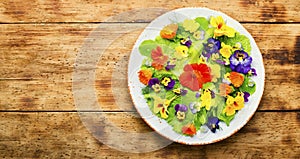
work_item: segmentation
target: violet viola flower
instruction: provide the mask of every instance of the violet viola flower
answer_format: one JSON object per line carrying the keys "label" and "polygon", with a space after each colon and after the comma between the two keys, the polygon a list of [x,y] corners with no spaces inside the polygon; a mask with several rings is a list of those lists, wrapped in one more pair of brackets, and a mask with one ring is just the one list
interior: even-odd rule
{"label": "violet viola flower", "polygon": [[248,102],[250,100],[248,98],[250,97],[250,93],[246,92],[243,92],[244,96],[243,95],[244,99],[244,102]]}
{"label": "violet viola flower", "polygon": [[159,84],[161,82],[156,78],[151,78],[148,83],[148,86],[154,90],[154,92],[158,93],[159,92],[161,91],[161,88]]}
{"label": "violet viola flower", "polygon": [[181,120],[185,119],[185,111],[186,113],[188,109],[187,106],[186,106],[182,104],[176,104],[175,106],[175,110],[176,112],[175,113],[178,120],[183,121]]}
{"label": "violet viola flower", "polygon": [[175,64],[176,60],[175,57],[174,59],[171,59],[171,60],[167,62],[167,66],[164,68],[168,71],[172,69],[176,66],[176,62]]}
{"label": "violet viola flower", "polygon": [[189,48],[192,44],[192,42],[189,37],[185,39],[183,37],[180,42],[182,45],[188,46],[187,47]]}
{"label": "violet viola flower", "polygon": [[185,96],[186,95],[188,91],[184,89],[180,88],[177,88],[172,91],[177,95]]}
{"label": "violet viola flower", "polygon": [[152,87],[152,86],[160,83],[159,79],[155,78],[151,78],[148,83],[148,85],[151,89]]}
{"label": "violet viola flower", "polygon": [[245,52],[241,50],[237,50],[230,56],[229,61],[230,59],[230,68],[234,71],[241,73],[246,74],[251,70],[252,57],[251,57]]}
{"label": "violet viola flower", "polygon": [[212,38],[210,38],[208,39],[206,44],[203,44],[204,46],[203,56],[208,57],[206,58],[210,58],[210,57],[213,53],[217,53],[221,47],[221,42],[219,40]]}
{"label": "violet viola flower", "polygon": [[209,129],[214,133],[216,132],[216,129],[219,129],[219,119],[216,117],[208,117],[208,121],[207,124],[206,124]]}
{"label": "violet viola flower", "polygon": [[257,76],[256,69],[252,68],[251,69],[248,73],[253,76]]}
{"label": "violet viola flower", "polygon": [[163,84],[164,85],[166,90],[170,90],[173,89],[173,88],[175,84],[175,80],[174,80],[170,77],[164,77],[161,82],[161,84]]}
{"label": "violet viola flower", "polygon": [[185,96],[186,95],[188,91],[184,89],[180,89],[180,94],[181,96]]}
{"label": "violet viola flower", "polygon": [[186,105],[182,104],[176,104],[175,107],[175,112],[176,110],[175,114],[177,114],[178,111],[183,112],[187,112],[188,109]]}

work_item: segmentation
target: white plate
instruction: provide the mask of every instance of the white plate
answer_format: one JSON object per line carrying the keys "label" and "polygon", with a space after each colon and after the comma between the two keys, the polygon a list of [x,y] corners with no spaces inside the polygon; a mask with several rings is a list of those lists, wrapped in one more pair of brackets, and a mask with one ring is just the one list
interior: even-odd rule
{"label": "white plate", "polygon": [[[223,13],[205,8],[183,8],[168,12],[152,21],[141,34],[135,44],[129,60],[128,73],[128,83],[131,96],[137,110],[146,123],[158,133],[167,138],[176,142],[192,145],[202,145],[217,142],[226,138],[232,135],[244,126],[254,114],[258,107],[263,93],[264,85],[265,72],[263,64],[262,56],[252,36],[248,32],[240,23]],[[138,72],[144,58],[139,52],[138,48],[144,40],[153,39],[159,35],[160,31],[164,26],[174,22],[181,22],[187,18],[193,19],[200,16],[208,18],[211,16],[222,16],[228,25],[232,27],[243,35],[247,36],[250,40],[252,49],[251,52],[251,56],[253,59],[252,65],[256,70],[258,75],[252,78],[256,84],[256,92],[249,97],[249,102],[245,103],[245,107],[236,114],[235,118],[231,121],[230,126],[226,126],[226,124],[220,121],[220,127],[223,129],[215,133],[208,132],[201,134],[199,130],[195,136],[191,137],[181,135],[173,131],[173,127],[164,120],[159,118],[151,112],[142,94],[141,90],[144,86],[139,80],[137,71]]]}

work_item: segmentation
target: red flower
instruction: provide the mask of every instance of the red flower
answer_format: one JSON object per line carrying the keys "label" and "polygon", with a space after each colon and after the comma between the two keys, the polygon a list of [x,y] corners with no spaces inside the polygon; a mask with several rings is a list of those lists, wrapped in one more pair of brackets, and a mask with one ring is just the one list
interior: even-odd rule
{"label": "red flower", "polygon": [[180,75],[179,80],[182,85],[194,91],[198,91],[202,87],[204,83],[210,82],[212,81],[212,77],[210,73],[211,72],[209,67],[205,64],[200,64],[194,63],[196,64],[189,64],[185,65],[184,70],[184,72]]}
{"label": "red flower", "polygon": [[182,127],[182,133],[187,135],[192,136],[196,134],[196,129],[194,125],[193,124],[189,124]]}
{"label": "red flower", "polygon": [[151,56],[153,60],[152,65],[155,69],[159,70],[163,68],[163,65],[167,62],[168,58],[168,57],[169,56],[163,55],[162,50],[160,46],[157,46],[157,48],[152,50]]}

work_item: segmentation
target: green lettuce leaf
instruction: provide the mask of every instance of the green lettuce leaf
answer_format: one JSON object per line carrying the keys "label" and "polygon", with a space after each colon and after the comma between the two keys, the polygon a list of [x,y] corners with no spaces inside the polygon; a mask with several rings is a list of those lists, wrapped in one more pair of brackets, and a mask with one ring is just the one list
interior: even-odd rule
{"label": "green lettuce leaf", "polygon": [[[252,95],[256,90],[256,83],[255,85],[254,81],[251,81],[249,77],[245,76],[245,77],[244,81],[242,85],[239,89],[241,92],[247,92],[251,94]],[[250,82],[252,82],[252,83],[251,85]]]}
{"label": "green lettuce leaf", "polygon": [[221,121],[225,122],[228,127],[229,125],[232,119],[233,120],[235,116],[235,114],[231,116],[227,116],[227,115],[223,113],[218,116],[218,117]]}
{"label": "green lettuce leaf", "polygon": [[155,41],[151,40],[146,40],[144,41],[143,41],[139,47],[139,51],[141,54],[141,55],[149,57],[151,57],[151,54],[152,50],[156,48],[157,47],[157,43]]}
{"label": "green lettuce leaf", "polygon": [[205,31],[208,29],[209,23],[207,19],[203,17],[197,17],[195,20],[196,22],[200,24],[200,28]]}
{"label": "green lettuce leaf", "polygon": [[251,52],[251,46],[249,38],[248,38],[244,35],[239,34],[241,33],[236,33],[235,36],[230,38],[230,37],[225,36],[219,37],[219,39],[222,43],[223,42],[228,45],[233,46],[231,47],[235,46],[235,44],[239,42],[240,43],[241,43],[243,50],[249,54],[250,56]]}

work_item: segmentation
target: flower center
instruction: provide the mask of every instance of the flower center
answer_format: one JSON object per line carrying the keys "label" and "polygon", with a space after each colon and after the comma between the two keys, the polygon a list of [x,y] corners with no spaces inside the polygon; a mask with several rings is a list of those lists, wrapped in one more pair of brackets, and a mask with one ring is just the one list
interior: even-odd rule
{"label": "flower center", "polygon": [[165,86],[168,86],[169,82],[171,82],[170,78],[164,78],[161,83]]}
{"label": "flower center", "polygon": [[218,24],[218,29],[221,29],[222,27],[222,23]]}

